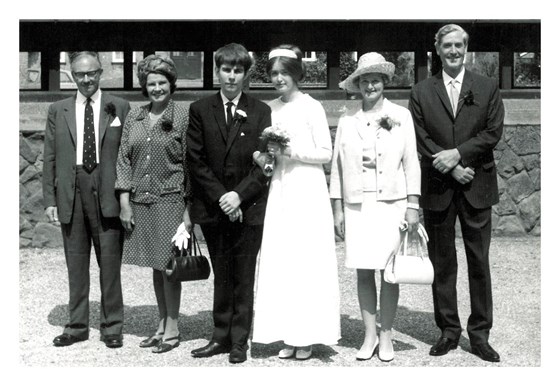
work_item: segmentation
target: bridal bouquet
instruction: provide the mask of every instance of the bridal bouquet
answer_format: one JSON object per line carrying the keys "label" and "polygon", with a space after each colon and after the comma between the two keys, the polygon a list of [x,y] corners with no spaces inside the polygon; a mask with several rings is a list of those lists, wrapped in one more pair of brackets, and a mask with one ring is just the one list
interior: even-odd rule
{"label": "bridal bouquet", "polygon": [[279,144],[283,150],[288,144],[290,140],[289,136],[287,131],[281,128],[277,125],[273,125],[264,129],[262,133],[260,138],[267,144],[269,142],[274,142]]}
{"label": "bridal bouquet", "polygon": [[[264,129],[261,135],[260,139],[267,145],[272,142],[278,144],[283,151],[286,147],[290,141],[288,132],[277,125],[273,125]],[[269,177],[273,174],[274,169],[275,159],[271,153],[263,167],[263,171],[265,175]]]}

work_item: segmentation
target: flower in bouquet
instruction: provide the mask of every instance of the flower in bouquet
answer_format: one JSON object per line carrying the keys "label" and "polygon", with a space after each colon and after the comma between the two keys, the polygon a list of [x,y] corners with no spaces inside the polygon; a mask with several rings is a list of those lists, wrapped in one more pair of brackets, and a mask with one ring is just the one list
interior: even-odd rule
{"label": "flower in bouquet", "polygon": [[[269,142],[273,142],[278,144],[282,150],[286,148],[290,140],[288,132],[277,125],[273,125],[264,129],[260,138],[267,146]],[[268,177],[272,176],[274,169],[275,163],[275,159],[273,154],[269,154],[269,156],[263,167],[263,173]]]}
{"label": "flower in bouquet", "polygon": [[290,141],[289,135],[287,131],[277,125],[273,125],[264,129],[260,137],[265,143],[272,142],[278,143],[281,148],[283,149],[287,146]]}
{"label": "flower in bouquet", "polygon": [[395,126],[399,126],[400,122],[394,119],[387,115],[385,115],[380,118],[379,118],[377,122],[379,126],[380,127],[388,131],[389,131]]}

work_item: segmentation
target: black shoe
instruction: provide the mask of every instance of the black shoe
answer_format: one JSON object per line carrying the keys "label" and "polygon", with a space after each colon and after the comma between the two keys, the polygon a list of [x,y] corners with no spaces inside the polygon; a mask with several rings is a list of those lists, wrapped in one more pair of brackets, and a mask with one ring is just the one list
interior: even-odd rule
{"label": "black shoe", "polygon": [[232,348],[232,349],[229,355],[229,362],[235,364],[241,363],[246,361],[247,359],[247,355],[246,350],[237,345]]}
{"label": "black shoe", "polygon": [[230,351],[230,348],[215,341],[211,341],[208,345],[191,351],[192,356],[196,358],[204,358],[213,356],[218,354],[227,353]]}
{"label": "black shoe", "polygon": [[65,346],[69,346],[73,344],[78,342],[87,340],[88,338],[89,337],[82,338],[78,337],[65,333],[54,338],[53,342],[54,346],[61,347]]}
{"label": "black shoe", "polygon": [[154,335],[141,341],[139,345],[139,347],[144,348],[154,347],[159,345],[163,337],[164,333],[162,331],[161,333],[157,333]]}
{"label": "black shoe", "polygon": [[[164,353],[172,350],[180,345],[180,335],[173,337],[164,340],[159,343],[156,347],[152,349],[152,353]],[[174,344],[164,343],[168,341],[172,341],[175,340],[177,341]]]}
{"label": "black shoe", "polygon": [[458,342],[449,338],[444,337],[440,337],[436,344],[431,348],[429,354],[433,356],[439,356],[446,355],[449,351],[457,348],[458,344]]}
{"label": "black shoe", "polygon": [[500,357],[498,353],[487,343],[476,345],[471,345],[471,352],[475,355],[486,361],[493,362],[500,362]]}
{"label": "black shoe", "polygon": [[101,340],[105,343],[106,347],[111,348],[119,348],[123,346],[122,337],[119,335],[106,335],[101,337]]}

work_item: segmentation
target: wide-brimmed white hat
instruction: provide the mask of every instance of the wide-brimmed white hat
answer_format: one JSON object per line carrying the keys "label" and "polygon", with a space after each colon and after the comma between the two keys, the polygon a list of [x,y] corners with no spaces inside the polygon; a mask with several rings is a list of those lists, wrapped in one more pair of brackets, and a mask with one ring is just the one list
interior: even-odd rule
{"label": "wide-brimmed white hat", "polygon": [[384,74],[391,80],[394,74],[395,68],[394,64],[390,62],[387,62],[383,56],[375,52],[371,52],[362,55],[358,61],[357,69],[343,81],[339,83],[339,87],[353,93],[359,93],[360,91],[358,84],[354,81],[361,75],[369,73],[379,73]]}

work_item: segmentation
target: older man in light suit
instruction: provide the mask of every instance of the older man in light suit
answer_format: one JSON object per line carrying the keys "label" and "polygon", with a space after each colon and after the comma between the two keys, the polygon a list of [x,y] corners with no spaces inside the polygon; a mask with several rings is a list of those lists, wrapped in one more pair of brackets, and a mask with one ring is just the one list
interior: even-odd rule
{"label": "older man in light suit", "polygon": [[124,120],[130,108],[128,101],[100,92],[99,82],[103,70],[97,53],[88,51],[72,53],[70,58],[73,78],[78,88],[76,95],[50,105],[45,132],[43,175],[43,187],[44,203],[49,221],[60,221],[69,281],[69,323],[65,326],[63,334],[56,337],[53,342],[55,346],[68,346],[89,338],[89,291],[90,281],[89,272],[91,247],[93,243],[100,271],[101,302],[100,307],[100,326],[101,340],[110,348],[122,347],[123,305],[120,274],[122,247],[122,234],[119,218],[120,206],[115,192],[116,162]]}
{"label": "older man in light suit", "polygon": [[435,272],[433,291],[435,321],[441,332],[441,337],[431,349],[429,354],[435,356],[444,355],[457,347],[462,331],[457,308],[457,260],[455,244],[455,221],[459,217],[466,253],[470,290],[471,312],[467,326],[472,353],[487,361],[498,362],[501,357],[488,343],[489,333],[493,323],[491,281],[489,263],[489,249],[491,237],[491,207],[498,202],[497,174],[492,151],[499,141],[503,131],[504,109],[497,82],[493,79],[478,75],[465,69],[463,64],[468,44],[468,34],[458,25],[450,24],[441,28],[436,35],[435,47],[443,65],[443,71],[417,84],[412,90],[409,106],[414,120],[418,148],[421,154],[422,188],[420,203],[424,211],[424,219],[429,238],[428,248]]}

